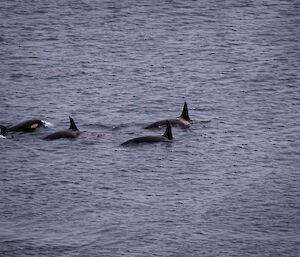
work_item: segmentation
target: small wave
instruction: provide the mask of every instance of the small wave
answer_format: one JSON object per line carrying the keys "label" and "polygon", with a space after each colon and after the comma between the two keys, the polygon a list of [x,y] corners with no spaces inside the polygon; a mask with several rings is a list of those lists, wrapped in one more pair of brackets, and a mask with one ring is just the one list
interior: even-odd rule
{"label": "small wave", "polygon": [[6,137],[2,135],[0,135],[1,140],[2,139],[5,139]]}
{"label": "small wave", "polygon": [[54,124],[50,122],[43,120],[41,121],[43,122],[45,127],[54,127]]}

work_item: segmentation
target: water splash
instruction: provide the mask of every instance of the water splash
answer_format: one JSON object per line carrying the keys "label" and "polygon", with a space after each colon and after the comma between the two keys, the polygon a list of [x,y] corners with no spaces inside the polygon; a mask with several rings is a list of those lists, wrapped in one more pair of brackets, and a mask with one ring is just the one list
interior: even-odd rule
{"label": "water splash", "polygon": [[41,121],[43,122],[45,127],[54,127],[54,124],[50,122],[43,120]]}

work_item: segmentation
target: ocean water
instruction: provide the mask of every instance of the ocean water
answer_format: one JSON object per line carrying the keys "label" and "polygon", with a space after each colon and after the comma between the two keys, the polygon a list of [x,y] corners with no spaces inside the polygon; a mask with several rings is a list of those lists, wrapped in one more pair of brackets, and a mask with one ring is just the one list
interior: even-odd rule
{"label": "ocean water", "polygon": [[[24,120],[34,118],[45,120],[48,126],[31,133],[10,133],[0,139],[0,256],[290,256],[300,256],[300,79],[300,11],[298,1],[267,0],[263,1],[178,1],[111,1],[81,0],[65,1],[2,0],[0,10],[0,125],[10,126]],[[173,127],[173,141],[166,143],[121,147],[122,142],[141,135],[161,135],[165,129],[143,130],[145,126],[156,120],[180,116],[184,101],[187,101],[192,124],[188,129]],[[44,142],[43,137],[55,131],[70,127],[68,116],[72,116],[82,133],[78,138]]]}

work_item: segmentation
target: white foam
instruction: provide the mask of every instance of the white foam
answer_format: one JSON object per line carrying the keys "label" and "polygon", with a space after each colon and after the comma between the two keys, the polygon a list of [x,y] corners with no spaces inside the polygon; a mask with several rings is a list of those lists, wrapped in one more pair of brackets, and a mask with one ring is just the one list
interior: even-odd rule
{"label": "white foam", "polygon": [[6,137],[2,135],[0,135],[1,140],[2,139],[5,139]]}
{"label": "white foam", "polygon": [[41,121],[43,122],[45,127],[54,127],[54,124],[50,122],[43,120]]}

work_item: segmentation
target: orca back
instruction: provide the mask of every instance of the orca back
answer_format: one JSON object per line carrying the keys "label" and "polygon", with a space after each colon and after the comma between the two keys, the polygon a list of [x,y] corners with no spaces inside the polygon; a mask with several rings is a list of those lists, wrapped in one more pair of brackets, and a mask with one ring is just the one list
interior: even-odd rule
{"label": "orca back", "polygon": [[62,138],[76,138],[80,133],[80,132],[77,127],[73,119],[69,116],[70,121],[70,125],[69,129],[67,129],[55,132],[43,138],[43,139],[48,140],[54,140]]}

